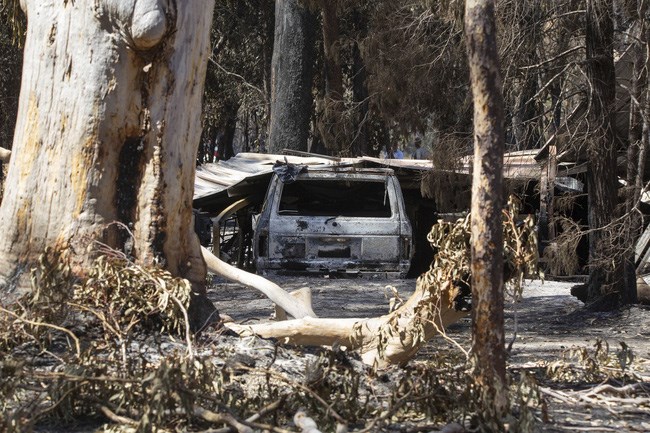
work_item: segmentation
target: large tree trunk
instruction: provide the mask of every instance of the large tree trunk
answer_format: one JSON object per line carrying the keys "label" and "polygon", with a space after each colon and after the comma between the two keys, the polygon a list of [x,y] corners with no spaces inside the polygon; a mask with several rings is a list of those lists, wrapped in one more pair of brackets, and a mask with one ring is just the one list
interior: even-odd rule
{"label": "large tree trunk", "polygon": [[276,0],[275,33],[272,63],[271,90],[271,110],[269,130],[269,152],[278,153],[284,148],[303,151],[307,151],[307,144],[312,106],[312,82],[315,20],[313,14],[301,0]]}
{"label": "large tree trunk", "polygon": [[[47,247],[71,249],[74,269],[81,274],[91,260],[96,241],[126,251],[142,264],[160,263],[175,275],[189,279],[201,294],[207,270],[192,225],[192,198],[197,145],[200,135],[200,110],[207,59],[213,0],[200,0],[188,3],[171,0],[85,0],[46,2],[39,0],[23,0],[28,23],[19,111],[7,181],[10,186],[0,209],[0,275],[10,287],[26,287],[30,267]],[[132,237],[115,222],[131,228]]]}
{"label": "large tree trunk", "polygon": [[472,260],[471,264],[473,353],[476,382],[478,386],[485,427],[492,431],[500,431],[500,424],[508,408],[508,393],[505,370],[503,270],[503,233],[502,229],[504,132],[503,127],[503,101],[496,43],[496,31],[493,0],[466,0],[465,26],[468,61],[474,105],[474,164],[471,209]]}
{"label": "large tree trunk", "polygon": [[[636,244],[643,228],[641,215],[634,210],[637,205],[642,192],[643,175],[638,172],[641,164],[645,165],[645,153],[639,152],[642,146],[643,114],[647,84],[646,57],[646,44],[644,43],[646,30],[645,13],[647,7],[646,2],[642,2],[634,13],[635,23],[633,27],[633,39],[631,48],[633,59],[633,65],[630,89],[630,104],[626,175],[627,186],[626,203],[625,209],[629,219],[629,227],[626,233],[628,238],[626,243],[630,246],[625,255],[625,288],[636,288],[636,279],[635,250],[631,247]],[[636,290],[629,292],[629,302],[634,303],[638,302]]]}
{"label": "large tree trunk", "polygon": [[586,36],[587,72],[591,86],[589,121],[592,129],[587,150],[589,166],[587,174],[589,234],[590,271],[586,302],[598,309],[616,308],[619,301],[627,302],[624,281],[624,255],[619,248],[625,248],[617,242],[618,235],[607,231],[606,227],[611,223],[615,214],[617,202],[616,180],[617,176],[616,167],[617,146],[614,128],[615,76],[613,57],[613,0],[588,0],[586,14]]}

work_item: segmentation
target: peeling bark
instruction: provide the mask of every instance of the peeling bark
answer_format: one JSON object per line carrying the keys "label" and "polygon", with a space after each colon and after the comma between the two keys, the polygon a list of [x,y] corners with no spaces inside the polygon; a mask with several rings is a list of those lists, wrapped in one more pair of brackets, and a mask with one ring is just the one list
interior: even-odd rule
{"label": "peeling bark", "polygon": [[[68,248],[72,251],[73,269],[80,275],[92,259],[95,241],[129,252],[140,264],[160,263],[174,275],[189,279],[199,293],[203,292],[206,270],[192,223],[192,196],[197,145],[200,134],[200,110],[207,59],[213,0],[201,0],[187,4],[169,0],[77,0],[73,2],[43,2],[39,0],[25,0],[23,4],[28,20],[18,118],[7,180],[8,188],[0,209],[0,278],[5,280],[7,292],[17,286],[23,289],[28,285],[29,269],[46,247]],[[133,237],[121,235],[115,221],[127,225]]]}

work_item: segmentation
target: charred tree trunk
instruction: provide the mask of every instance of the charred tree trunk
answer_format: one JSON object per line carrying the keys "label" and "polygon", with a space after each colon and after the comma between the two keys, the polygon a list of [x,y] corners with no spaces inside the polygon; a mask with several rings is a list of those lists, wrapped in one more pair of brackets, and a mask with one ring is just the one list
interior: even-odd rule
{"label": "charred tree trunk", "polygon": [[322,23],[324,56],[324,77],[325,91],[323,109],[324,107],[320,128],[322,140],[329,152],[334,155],[339,154],[347,143],[343,143],[345,135],[345,129],[342,117],[343,108],[343,78],[339,53],[339,24],[337,12],[338,0],[326,0],[320,2],[322,13]]}
{"label": "charred tree trunk", "polygon": [[[4,281],[4,292],[18,295],[28,287],[29,270],[46,247],[71,250],[73,270],[81,275],[93,258],[93,243],[101,242],[117,249],[127,249],[140,264],[162,263],[172,274],[190,279],[199,294],[204,294],[206,268],[192,224],[192,195],[200,127],[200,109],[206,68],[213,0],[202,0],[186,4],[159,0],[77,0],[73,2],[43,2],[39,0],[23,0],[28,24],[18,118],[7,182],[11,185],[0,208],[0,276]],[[132,239],[128,239],[115,222],[131,227]]]}
{"label": "charred tree trunk", "polygon": [[[516,144],[516,150],[538,149],[540,139],[537,124],[541,118],[537,104],[536,94],[538,90],[537,75],[527,68],[514,81],[513,86],[516,93],[512,115],[512,129]],[[524,37],[521,45],[520,52],[527,64],[531,65],[539,62],[538,48],[539,40],[538,36],[542,34],[539,28],[541,26],[539,9],[542,8],[537,2],[524,2],[520,18],[517,23],[516,28]]]}
{"label": "charred tree trunk", "polygon": [[627,302],[627,293],[624,282],[624,246],[617,241],[619,237],[607,229],[615,214],[617,205],[616,172],[617,142],[614,129],[615,73],[613,58],[613,0],[588,0],[586,14],[586,38],[587,72],[591,87],[589,120],[593,131],[590,136],[587,150],[589,167],[587,174],[589,234],[589,280],[587,290],[587,303],[596,309],[607,309],[616,308],[619,302]]}
{"label": "charred tree trunk", "polygon": [[465,27],[471,85],[474,104],[474,165],[471,213],[472,258],[471,264],[473,353],[476,382],[479,389],[484,428],[490,431],[502,431],[501,422],[508,408],[508,393],[506,380],[505,359],[503,272],[503,236],[502,225],[503,193],[504,113],[501,83],[496,42],[496,31],[493,0],[467,0],[465,8]]}
{"label": "charred tree trunk", "polygon": [[250,112],[247,110],[244,114],[243,137],[243,142],[242,151],[245,152],[249,152],[250,150],[250,136],[249,132],[250,122]]}
{"label": "charred tree trunk", "polygon": [[222,148],[219,149],[219,155],[221,160],[227,160],[235,155],[234,148],[234,140],[236,132],[237,123],[240,104],[232,102],[226,105],[225,122],[223,129],[223,133]]}
{"label": "charred tree trunk", "polygon": [[313,59],[315,19],[308,6],[299,0],[276,0],[274,44],[272,62],[271,91],[271,110],[269,130],[269,152],[278,153],[284,148],[303,151],[307,151],[307,144],[312,107],[312,93]]}
{"label": "charred tree trunk", "polygon": [[[631,246],[636,245],[642,229],[642,216],[634,210],[641,196],[643,180],[643,174],[639,172],[641,164],[645,165],[645,153],[639,152],[642,147],[643,115],[647,85],[646,56],[646,45],[645,40],[647,24],[644,19],[647,7],[645,2],[642,2],[636,11],[635,24],[633,28],[635,32],[632,44],[633,66],[631,79],[629,123],[626,173],[627,189],[625,198],[626,202],[626,209],[629,219],[629,228],[627,234],[630,247],[626,252],[625,261],[625,285],[626,289],[636,288],[636,274],[635,251]],[[638,303],[637,289],[629,292],[629,303]]]}
{"label": "charred tree trunk", "polygon": [[[640,198],[642,190],[644,186],[645,170],[648,149],[650,146],[650,77],[648,77],[648,70],[650,67],[650,25],[644,20],[645,26],[644,32],[645,56],[645,69],[646,73],[644,98],[642,108],[645,114],[643,116],[642,136],[640,144],[638,159],[638,165],[636,173],[636,190],[638,194],[635,198],[637,202]],[[644,15],[648,13],[646,8]]]}
{"label": "charred tree trunk", "polygon": [[338,43],[339,35],[339,25],[337,12],[338,4],[338,0],[330,0],[321,2],[322,11],[323,33],[324,56],[326,95],[328,97],[337,100],[341,100],[343,96],[343,82]]}
{"label": "charred tree trunk", "polygon": [[217,143],[218,131],[216,127],[210,125],[208,133],[208,162],[212,163],[215,162],[215,155],[217,148]]}

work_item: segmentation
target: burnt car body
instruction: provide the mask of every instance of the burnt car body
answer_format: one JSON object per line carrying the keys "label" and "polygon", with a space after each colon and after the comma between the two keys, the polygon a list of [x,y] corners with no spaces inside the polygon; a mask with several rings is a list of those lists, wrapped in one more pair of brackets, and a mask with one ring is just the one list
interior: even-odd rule
{"label": "burnt car body", "polygon": [[407,216],[399,181],[391,169],[330,168],[311,168],[297,175],[291,182],[284,183],[279,175],[274,175],[270,182],[261,213],[258,217],[254,232],[253,249],[256,268],[259,273],[285,273],[304,272],[361,274],[370,273],[395,274],[403,277],[408,272],[412,251],[412,228]]}

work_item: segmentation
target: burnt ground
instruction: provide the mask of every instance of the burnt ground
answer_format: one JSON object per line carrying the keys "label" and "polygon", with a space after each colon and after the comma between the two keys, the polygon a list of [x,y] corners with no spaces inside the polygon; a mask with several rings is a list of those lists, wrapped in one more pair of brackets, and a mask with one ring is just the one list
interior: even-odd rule
{"label": "burnt ground", "polygon": [[[615,312],[601,313],[586,311],[580,301],[569,294],[572,283],[531,281],[526,284],[521,302],[508,301],[506,307],[506,341],[510,342],[516,333],[508,361],[508,370],[516,379],[523,371],[537,377],[544,403],[543,410],[537,410],[537,431],[552,432],[588,431],[593,432],[650,432],[650,307],[636,306]],[[415,288],[415,280],[390,280],[378,278],[340,279],[317,277],[270,277],[289,291],[309,286],[312,290],[314,311],[321,317],[367,317],[387,313],[390,300],[397,292],[405,300]],[[262,322],[271,320],[272,304],[261,294],[236,284],[215,281],[209,295],[221,313],[229,314],[236,322]],[[448,336],[467,351],[471,345],[471,322],[468,318],[448,328]],[[437,337],[424,348],[413,362],[429,359],[444,351],[458,350],[450,341]],[[625,361],[628,375],[621,375],[621,362],[624,347],[631,349],[635,361]],[[600,341],[603,347],[609,347],[607,361],[603,358],[589,365],[590,360],[597,359],[595,346]],[[590,379],[584,377],[584,371],[589,371],[588,365],[598,370],[599,374]],[[612,379],[605,382],[615,388],[601,386],[610,371]],[[577,353],[582,353],[585,361],[581,362]],[[626,388],[620,388],[629,383],[635,383]]]}

